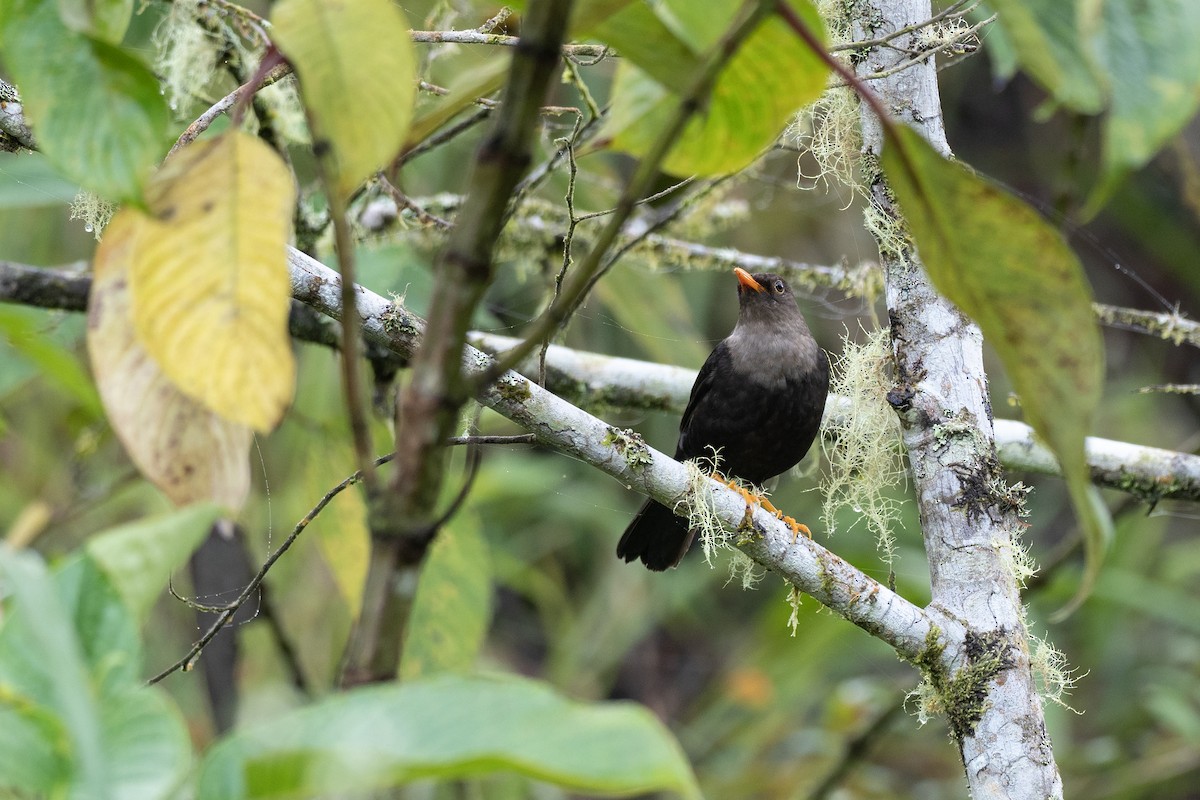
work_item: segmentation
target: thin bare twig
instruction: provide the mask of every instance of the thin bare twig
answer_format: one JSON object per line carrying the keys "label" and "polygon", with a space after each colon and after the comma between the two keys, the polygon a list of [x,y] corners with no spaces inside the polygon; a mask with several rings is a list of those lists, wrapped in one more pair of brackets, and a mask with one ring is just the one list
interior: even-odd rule
{"label": "thin bare twig", "polygon": [[[520,42],[520,37],[482,32],[478,30],[443,31],[414,31],[412,33],[412,41],[420,43],[436,43],[473,44],[512,47],[517,47]],[[604,45],[574,44],[561,45],[561,51],[564,56],[575,58],[581,57],[600,58],[613,55],[611,50]]]}
{"label": "thin bare twig", "polygon": [[216,102],[185,129],[168,153],[168,158],[179,149],[197,138],[211,126],[215,120],[232,109],[243,97],[246,92],[255,92],[280,80],[292,73],[291,64],[283,63],[273,69],[254,86],[255,78],[240,86]]}
{"label": "thin bare twig", "polygon": [[586,297],[599,273],[604,269],[609,249],[619,236],[626,220],[657,178],[659,167],[687,123],[699,108],[721,69],[760,23],[776,10],[776,0],[760,0],[746,9],[709,52],[696,76],[680,97],[677,105],[657,138],[639,162],[605,227],[598,233],[590,251],[564,287],[559,302],[551,304],[532,325],[521,345],[502,356],[475,381],[476,388],[493,381],[548,340],[574,312]]}
{"label": "thin bare twig", "polygon": [[[156,684],[177,670],[189,671],[194,667],[195,661],[205,647],[230,621],[239,609],[257,590],[270,570],[283,554],[287,552],[299,536],[324,508],[339,494],[362,479],[362,472],[356,472],[328,491],[314,507],[296,524],[291,533],[266,559],[256,574],[234,601],[224,606],[207,607],[203,609],[219,614],[218,618],[183,657],[148,680],[148,684]],[[374,460],[373,466],[378,467],[392,460],[395,454],[389,454]]]}

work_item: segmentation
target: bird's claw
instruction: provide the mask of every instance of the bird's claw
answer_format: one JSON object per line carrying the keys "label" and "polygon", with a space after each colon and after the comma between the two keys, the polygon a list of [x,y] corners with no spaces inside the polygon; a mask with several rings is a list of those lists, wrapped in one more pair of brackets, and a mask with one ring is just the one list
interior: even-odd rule
{"label": "bird's claw", "polygon": [[757,505],[787,524],[792,529],[792,544],[796,543],[801,532],[811,540],[812,536],[811,530],[805,524],[797,522],[794,518],[785,515],[764,496],[756,494],[739,485],[735,480],[725,478],[718,472],[714,471],[713,475],[714,479],[725,484],[741,495],[747,504],[746,516],[748,519],[752,512],[752,506]]}
{"label": "bird's claw", "polygon": [[798,522],[792,518],[787,516],[780,517],[792,530],[792,543],[795,544],[799,537],[799,535],[802,531],[809,540],[813,539],[812,534],[808,526]]}

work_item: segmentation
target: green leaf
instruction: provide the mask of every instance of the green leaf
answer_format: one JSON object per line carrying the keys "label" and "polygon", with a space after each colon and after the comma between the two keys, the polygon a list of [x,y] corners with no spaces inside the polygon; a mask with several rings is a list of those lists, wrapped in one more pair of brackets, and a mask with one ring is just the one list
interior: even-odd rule
{"label": "green leaf", "polygon": [[7,0],[0,29],[0,40],[11,77],[22,93],[25,108],[43,154],[66,176],[108,200],[140,201],[142,185],[166,150],[169,115],[154,75],[141,61],[113,45],[69,30],[58,17],[56,3],[33,0]]}
{"label": "green leaf", "polygon": [[103,418],[104,414],[98,393],[90,377],[68,345],[48,331],[47,315],[44,311],[16,306],[0,306],[0,336],[18,353],[37,367],[44,377],[71,396],[91,419],[98,420]]}
{"label": "green leaf", "polygon": [[1146,164],[1170,138],[1174,138],[1200,107],[1200,35],[1200,4],[1192,0],[1145,0],[1136,4],[1110,1],[1103,6],[1103,34],[1099,44],[1100,60],[1111,83],[1111,107],[1104,124],[1103,174],[1089,201],[1085,216],[1094,214],[1128,172]]}
{"label": "green leaf", "polygon": [[179,787],[191,764],[191,746],[182,718],[159,688],[143,686],[139,673],[141,648],[134,621],[115,590],[87,557],[72,558],[51,577],[37,556],[14,554],[0,546],[0,574],[13,599],[0,632],[0,720],[5,734],[0,739],[0,785],[52,796],[166,798],[179,797]]}
{"label": "green leaf", "polygon": [[399,7],[388,0],[282,0],[274,6],[272,36],[298,74],[303,97],[314,131],[314,145],[324,141],[330,146],[337,173],[336,188],[347,196],[364,180],[395,157],[403,146],[412,120],[417,66],[408,25]]}
{"label": "green leaf", "polygon": [[918,247],[922,261],[937,290],[975,320],[1005,366],[1030,424],[1057,456],[1085,537],[1087,566],[1076,604],[1091,590],[1112,530],[1107,511],[1093,494],[1083,445],[1101,395],[1104,367],[1103,345],[1092,311],[1092,297],[1082,267],[1061,236],[1031,208],[960,165],[943,159],[914,130],[894,124],[889,130],[882,164]]}
{"label": "green leaf", "polygon": [[1082,36],[1079,16],[1081,12],[1078,0],[990,0],[998,15],[998,23],[1015,49],[1022,67],[1059,102],[1083,113],[1098,113],[1105,105],[1106,87],[1088,50],[1087,40]]}
{"label": "green leaf", "polygon": [[[576,39],[591,35],[595,28],[609,18],[639,0],[578,0],[572,5],[569,27],[569,38]],[[522,7],[522,2],[509,4],[515,7]]]}
{"label": "green leaf", "polygon": [[57,0],[59,16],[64,25],[77,33],[86,34],[113,44],[119,44],[128,28],[133,10],[133,0]]}
{"label": "green leaf", "polygon": [[[737,171],[752,162],[777,136],[797,109],[816,98],[825,87],[828,68],[783,21],[773,16],[751,35],[718,76],[715,86],[664,162],[663,170],[675,174],[717,175]],[[628,61],[621,61],[612,93],[613,107],[597,139],[639,157],[649,151],[680,100],[677,94]],[[670,0],[654,8],[665,25],[696,53],[713,47],[743,5],[737,0],[729,0],[693,5],[686,0]],[[820,16],[807,0],[792,0],[792,5],[806,25],[824,39],[824,29]],[[668,67],[658,62],[654,68],[657,75],[669,74]]]}
{"label": "green leaf", "polygon": [[608,18],[593,30],[594,36],[617,50],[622,57],[628,59],[656,82],[676,93],[683,92],[701,66],[695,50],[677,36],[647,3],[634,3]]}
{"label": "green leaf", "polygon": [[637,332],[638,345],[651,361],[697,367],[704,362],[709,348],[696,329],[693,304],[677,280],[663,274],[647,276],[643,272],[620,265],[596,286],[595,291],[617,323],[623,327]]}
{"label": "green leaf", "polygon": [[57,767],[69,763],[71,773],[37,776],[36,784],[71,782],[78,787],[104,787],[108,785],[108,767],[101,744],[101,722],[79,641],[52,579],[40,559],[30,554],[16,553],[0,545],[0,575],[12,601],[0,632],[0,692],[4,697],[23,696],[22,702],[45,709],[38,715],[44,720],[46,710],[56,717],[67,737],[58,747],[63,747],[70,761],[57,762]]}
{"label": "green leaf", "polygon": [[449,526],[442,529],[431,548],[424,564],[408,622],[400,671],[401,680],[407,681],[448,671],[465,672],[472,670],[490,622],[492,585],[488,551],[476,518],[459,515]]}
{"label": "green leaf", "polygon": [[1085,113],[1098,113],[1106,109],[1101,177],[1088,202],[1084,216],[1094,215],[1127,173],[1142,166],[1194,116],[1200,104],[1200,51],[1194,45],[1200,35],[1200,5],[1191,0],[1147,0],[1099,3],[1089,0],[993,0],[1005,38],[1015,49],[1020,65],[1059,102]]}
{"label": "green leaf", "polygon": [[185,722],[178,709],[159,688],[127,683],[104,697],[101,717],[105,754],[109,764],[114,798],[177,798],[185,795],[179,790],[191,767],[192,749]]}
{"label": "green leaf", "polygon": [[677,741],[647,709],[629,703],[582,704],[563,698],[541,683],[523,679],[444,675],[411,683],[364,688],[340,694],[256,728],[235,734],[211,749],[203,763],[198,787],[201,800],[237,800],[241,798],[280,798],[381,789],[424,778],[458,779],[498,771],[511,771],[583,792],[611,794],[674,791],[687,798],[700,797],[696,781]]}
{"label": "green leaf", "polygon": [[119,527],[90,539],[86,545],[86,553],[99,569],[111,582],[129,611],[142,620],[166,587],[172,571],[182,566],[204,539],[213,522],[220,516],[220,508],[210,504],[197,504],[166,514],[138,521]]}
{"label": "green leaf", "polygon": [[[68,774],[69,762],[61,745],[69,737],[59,718],[42,707],[33,704],[26,698],[10,693],[7,686],[0,685],[0,730],[4,730],[4,741],[0,748],[0,789],[22,790],[44,796],[50,795],[60,778]],[[1,791],[0,796],[8,796]]]}
{"label": "green leaf", "polygon": [[57,590],[76,635],[86,667],[92,674],[100,676],[103,686],[111,687],[115,683],[133,683],[139,681],[142,664],[142,651],[137,622],[111,583],[82,552],[70,557],[54,571]]}
{"label": "green leaf", "polygon": [[17,154],[0,153],[0,210],[65,206],[71,203],[79,192],[79,186],[62,178],[53,168],[42,154],[34,152]]}

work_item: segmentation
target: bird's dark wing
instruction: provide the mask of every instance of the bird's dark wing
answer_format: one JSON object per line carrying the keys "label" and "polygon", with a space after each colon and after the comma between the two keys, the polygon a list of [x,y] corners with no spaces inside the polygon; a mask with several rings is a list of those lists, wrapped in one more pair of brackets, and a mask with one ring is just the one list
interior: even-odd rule
{"label": "bird's dark wing", "polygon": [[718,375],[726,374],[732,369],[732,360],[726,343],[723,339],[713,350],[702,366],[693,385],[688,402],[680,422],[680,434],[675,455],[675,460],[684,460],[705,455],[705,442],[694,441],[694,437],[689,437],[688,432],[691,428],[692,418],[697,408],[706,405],[706,401],[718,379]]}

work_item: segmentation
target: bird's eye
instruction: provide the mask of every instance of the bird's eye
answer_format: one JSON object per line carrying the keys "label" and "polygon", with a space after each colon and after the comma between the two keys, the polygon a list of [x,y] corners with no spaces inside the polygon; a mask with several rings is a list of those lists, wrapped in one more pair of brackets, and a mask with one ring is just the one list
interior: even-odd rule
{"label": "bird's eye", "polygon": [[785,289],[785,285],[782,280],[776,280],[773,285],[773,289],[774,293],[780,295],[784,293]]}

